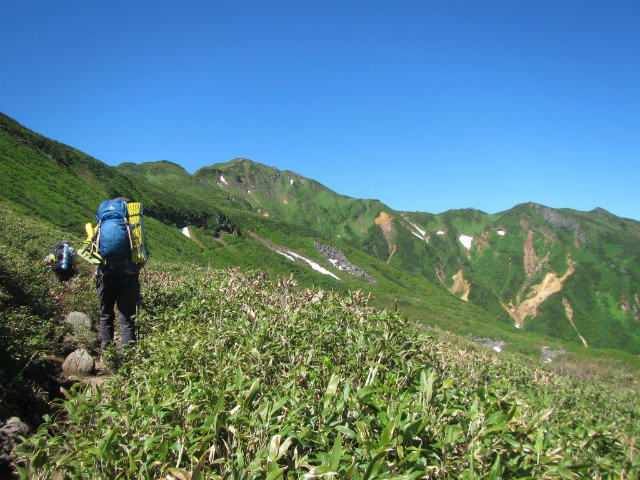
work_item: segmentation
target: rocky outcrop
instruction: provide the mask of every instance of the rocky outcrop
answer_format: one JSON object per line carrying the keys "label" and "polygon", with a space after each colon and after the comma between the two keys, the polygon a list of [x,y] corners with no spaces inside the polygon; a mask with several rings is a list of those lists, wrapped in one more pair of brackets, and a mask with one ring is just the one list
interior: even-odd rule
{"label": "rocky outcrop", "polygon": [[587,243],[587,236],[580,224],[575,218],[569,217],[564,217],[554,210],[547,207],[540,207],[542,215],[547,222],[554,227],[564,227],[572,229],[574,232],[574,238],[576,242]]}
{"label": "rocky outcrop", "polygon": [[460,269],[453,277],[453,284],[450,289],[450,291],[453,295],[461,294],[459,298],[467,303],[469,296],[471,285],[464,277],[462,269]]}
{"label": "rocky outcrop", "polygon": [[[529,229],[524,246],[524,267],[527,280],[531,280],[538,273],[544,269],[548,262],[549,252],[541,259],[538,256],[534,247],[534,231]],[[522,288],[526,288],[526,284]]]}
{"label": "rocky outcrop", "polygon": [[503,348],[506,343],[504,339],[494,339],[486,337],[475,337],[470,334],[467,334],[467,338],[473,342],[492,349],[497,352],[501,352]]}
{"label": "rocky outcrop", "polygon": [[344,271],[356,277],[364,278],[369,284],[375,284],[376,282],[375,278],[370,275],[363,269],[349,262],[343,252],[332,246],[318,243],[314,241],[313,245],[319,253],[340,271]]}
{"label": "rocky outcrop", "polygon": [[564,275],[560,276],[555,272],[548,272],[543,279],[541,283],[534,285],[525,300],[520,301],[520,294],[515,302],[511,302],[507,305],[501,301],[503,307],[513,319],[517,328],[523,328],[525,317],[535,317],[538,312],[538,308],[548,297],[557,292],[561,291],[564,283],[575,271],[575,262],[570,259],[567,259],[568,267]]}
{"label": "rocky outcrop", "polygon": [[546,363],[551,363],[555,360],[561,355],[565,354],[567,351],[562,348],[556,349],[554,350],[547,346],[541,346],[541,356],[542,360]]}
{"label": "rocky outcrop", "polygon": [[393,223],[393,217],[385,212],[380,212],[378,216],[375,219],[375,224],[379,226],[385,239],[387,242],[389,250],[389,255],[387,259],[388,264],[397,250],[397,245],[393,243],[394,228]]}
{"label": "rocky outcrop", "polygon": [[77,375],[75,374],[85,375],[91,373],[94,368],[94,358],[84,349],[80,348],[69,354],[66,358],[62,365],[62,370],[65,375]]}
{"label": "rocky outcrop", "polygon": [[525,273],[528,279],[532,278],[536,274],[538,270],[538,259],[533,243],[533,237],[534,233],[533,230],[529,230],[524,246],[524,265]]}

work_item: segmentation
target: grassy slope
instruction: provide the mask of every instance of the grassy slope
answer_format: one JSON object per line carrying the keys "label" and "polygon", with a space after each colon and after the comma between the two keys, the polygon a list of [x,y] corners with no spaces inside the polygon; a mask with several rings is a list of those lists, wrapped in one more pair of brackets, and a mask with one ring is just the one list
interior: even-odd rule
{"label": "grassy slope", "polygon": [[188,275],[173,276],[156,271],[148,280],[149,301],[141,319],[145,338],[107,386],[99,391],[73,389],[61,405],[69,416],[50,418],[22,449],[31,478],[46,478],[53,473],[71,478],[159,478],[169,474],[179,478],[308,478],[330,477],[351,478],[636,478],[640,471],[637,418],[640,408],[635,390],[604,386],[596,381],[570,380],[506,354],[498,357],[459,338],[434,331],[427,333],[402,314],[372,310],[359,294],[346,295],[310,290],[297,291],[290,281],[255,272],[190,270]]}

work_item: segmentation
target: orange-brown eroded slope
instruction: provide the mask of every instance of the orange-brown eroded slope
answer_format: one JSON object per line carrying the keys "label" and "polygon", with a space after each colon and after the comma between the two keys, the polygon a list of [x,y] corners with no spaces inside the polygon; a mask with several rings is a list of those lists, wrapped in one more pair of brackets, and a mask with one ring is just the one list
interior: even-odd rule
{"label": "orange-brown eroded slope", "polygon": [[453,276],[454,283],[450,289],[451,294],[457,295],[459,293],[463,293],[460,297],[463,301],[467,302],[470,291],[470,283],[464,279],[463,273],[461,269]]}
{"label": "orange-brown eroded slope", "polygon": [[393,218],[385,212],[380,212],[380,214],[375,218],[375,222],[380,228],[384,237],[387,242],[389,249],[389,256],[386,263],[389,263],[392,257],[397,251],[397,245],[392,243],[392,239],[394,231]]}
{"label": "orange-brown eroded slope", "polygon": [[525,300],[520,302],[518,298],[515,303],[512,300],[508,305],[502,304],[509,314],[514,319],[516,328],[521,328],[526,317],[533,317],[537,315],[538,307],[550,296],[555,293],[560,291],[566,279],[574,273],[575,262],[570,259],[568,261],[568,267],[564,275],[558,277],[557,273],[551,271],[547,273],[541,283],[533,286],[531,291]]}

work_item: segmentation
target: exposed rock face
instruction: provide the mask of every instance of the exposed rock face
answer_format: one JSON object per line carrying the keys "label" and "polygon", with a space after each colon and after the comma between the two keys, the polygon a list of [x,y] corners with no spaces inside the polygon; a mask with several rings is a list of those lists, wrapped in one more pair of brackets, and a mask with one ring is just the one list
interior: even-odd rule
{"label": "exposed rock face", "polygon": [[534,237],[534,231],[529,229],[524,246],[524,267],[527,280],[531,280],[536,274],[544,269],[548,262],[549,253],[547,253],[541,260],[537,255],[535,250],[533,241]]}
{"label": "exposed rock face", "polygon": [[522,328],[526,317],[535,317],[538,311],[538,307],[551,295],[561,290],[566,279],[574,273],[575,262],[570,259],[567,259],[568,267],[565,273],[560,277],[554,272],[548,272],[543,279],[541,283],[534,285],[525,300],[520,301],[520,295],[514,304],[513,300],[507,305],[503,303],[501,304],[514,320],[516,328]]}
{"label": "exposed rock face", "polygon": [[538,259],[533,243],[533,230],[529,230],[524,246],[524,267],[526,275],[528,279],[532,278],[537,272],[538,268]]}
{"label": "exposed rock face", "polygon": [[393,217],[385,212],[380,212],[378,216],[375,220],[375,224],[379,226],[385,239],[386,239],[389,249],[389,256],[387,260],[388,264],[397,250],[397,245],[392,242],[392,238],[394,233]]}
{"label": "exposed rock face", "polygon": [[91,321],[89,317],[85,314],[81,312],[77,312],[73,311],[75,312],[71,312],[65,317],[64,322],[70,325],[74,333],[88,329],[91,329]]}
{"label": "exposed rock face", "polygon": [[89,374],[94,368],[94,359],[86,350],[81,348],[76,350],[67,356],[62,366],[63,373],[67,375],[80,374]]}
{"label": "exposed rock face", "polygon": [[367,282],[372,284],[377,283],[375,279],[363,269],[349,262],[343,252],[333,246],[317,243],[319,242],[314,242],[313,244],[317,251],[340,271],[344,271],[354,276],[364,278]]}
{"label": "exposed rock face", "polygon": [[469,282],[464,278],[462,268],[453,276],[453,284],[451,288],[450,287],[450,292],[455,295],[457,294],[461,294],[460,298],[467,303],[471,287]]}
{"label": "exposed rock face", "polygon": [[576,242],[587,243],[587,238],[586,234],[582,229],[580,223],[574,218],[561,216],[556,210],[545,207],[541,208],[541,212],[546,221],[554,227],[566,227],[572,229],[574,232],[574,237]]}

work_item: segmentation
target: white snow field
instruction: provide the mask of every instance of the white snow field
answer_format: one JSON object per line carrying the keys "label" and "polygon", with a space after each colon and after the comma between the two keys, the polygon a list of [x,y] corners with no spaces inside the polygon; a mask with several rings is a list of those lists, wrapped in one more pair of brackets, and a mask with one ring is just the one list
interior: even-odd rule
{"label": "white snow field", "polygon": [[288,251],[289,254],[304,261],[310,265],[312,269],[316,270],[317,271],[326,275],[329,275],[333,277],[338,280],[340,280],[341,279],[334,274],[311,260],[306,258],[291,251]]}
{"label": "white snow field", "polygon": [[464,235],[460,235],[459,238],[459,240],[467,250],[470,250],[473,238],[472,236]]}

